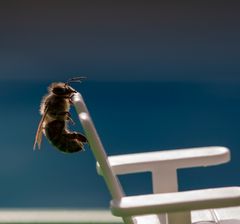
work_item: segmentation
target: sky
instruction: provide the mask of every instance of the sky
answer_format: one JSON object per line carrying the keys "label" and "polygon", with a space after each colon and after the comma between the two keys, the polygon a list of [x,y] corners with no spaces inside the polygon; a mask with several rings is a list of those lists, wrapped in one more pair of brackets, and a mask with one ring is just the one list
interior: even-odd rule
{"label": "sky", "polygon": [[240,82],[240,64],[239,60],[240,44],[240,32],[239,28],[240,18],[240,4],[236,1],[152,1],[86,1],[64,0],[56,1],[36,0],[32,1],[20,0],[0,0],[0,80],[34,80],[39,81],[66,80],[66,77],[84,74],[91,80],[100,81],[160,81],[229,82]]}

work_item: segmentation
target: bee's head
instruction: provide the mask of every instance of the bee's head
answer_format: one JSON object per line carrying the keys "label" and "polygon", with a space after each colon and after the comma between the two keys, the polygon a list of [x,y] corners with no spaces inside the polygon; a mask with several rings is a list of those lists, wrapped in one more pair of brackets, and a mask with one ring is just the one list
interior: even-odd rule
{"label": "bee's head", "polygon": [[75,91],[72,87],[65,83],[52,83],[49,88],[49,92],[51,92],[58,96],[69,96],[73,94],[74,93],[76,93],[76,89]]}
{"label": "bee's head", "polygon": [[86,79],[87,78],[82,76],[80,77],[75,77],[68,79],[69,80],[65,83],[60,82],[58,83],[53,83],[49,86],[48,91],[53,93],[54,94],[58,96],[71,96],[72,94],[78,92],[72,88],[69,84],[71,82],[80,82],[81,84],[82,80]]}

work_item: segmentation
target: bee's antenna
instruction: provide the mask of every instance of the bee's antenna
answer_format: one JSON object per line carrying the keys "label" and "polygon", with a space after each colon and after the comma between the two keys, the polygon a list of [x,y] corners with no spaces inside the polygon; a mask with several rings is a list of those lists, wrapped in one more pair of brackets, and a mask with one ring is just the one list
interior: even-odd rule
{"label": "bee's antenna", "polygon": [[83,80],[88,78],[84,76],[79,76],[81,77],[75,77],[68,79],[66,83],[65,84],[65,85],[69,85],[69,83],[73,82],[77,82],[81,83],[82,81]]}

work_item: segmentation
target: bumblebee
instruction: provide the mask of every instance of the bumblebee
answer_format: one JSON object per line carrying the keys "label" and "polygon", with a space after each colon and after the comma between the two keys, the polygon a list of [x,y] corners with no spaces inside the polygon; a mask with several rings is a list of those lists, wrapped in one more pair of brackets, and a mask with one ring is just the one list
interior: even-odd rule
{"label": "bumblebee", "polygon": [[70,111],[70,107],[72,103],[71,98],[77,91],[68,84],[71,82],[80,82],[86,77],[77,77],[69,79],[66,83],[59,82],[57,83],[52,83],[48,88],[48,95],[44,96],[40,105],[40,113],[42,116],[40,121],[38,127],[36,134],[33,148],[35,149],[37,144],[40,150],[42,138],[42,133],[44,134],[51,144],[61,151],[67,153],[72,153],[77,152],[83,150],[84,144],[88,142],[86,138],[83,134],[76,132],[71,132],[67,127],[69,122],[74,123],[71,117]]}

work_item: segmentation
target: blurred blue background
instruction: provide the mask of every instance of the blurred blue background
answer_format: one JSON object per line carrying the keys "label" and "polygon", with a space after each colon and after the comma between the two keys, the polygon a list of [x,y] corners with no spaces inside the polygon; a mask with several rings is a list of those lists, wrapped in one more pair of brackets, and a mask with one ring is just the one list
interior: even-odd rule
{"label": "blurred blue background", "polygon": [[[179,171],[180,190],[209,187],[240,185],[239,166],[240,150],[240,69],[239,54],[240,50],[239,5],[230,1],[223,3],[211,3],[179,1],[164,3],[153,1],[63,1],[0,1],[0,82],[1,112],[0,147],[1,151],[0,162],[0,207],[80,207],[84,208],[107,207],[110,198],[103,181],[95,172],[95,161],[89,148],[85,152],[68,155],[59,152],[44,139],[41,152],[32,150],[35,135],[40,116],[38,111],[41,99],[50,83],[56,81],[65,81],[70,77],[81,75],[87,76],[88,80],[81,84],[73,84],[74,88],[81,92],[85,99],[107,151],[110,155],[126,153],[212,145],[220,145],[230,147],[232,154],[232,162],[218,167],[184,170]],[[120,177],[127,194],[149,193],[151,190],[150,173]],[[81,130],[81,126],[77,124],[70,129]],[[72,111],[75,121],[77,115]]]}

